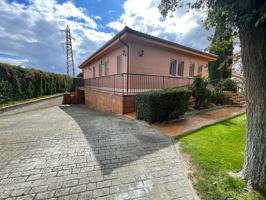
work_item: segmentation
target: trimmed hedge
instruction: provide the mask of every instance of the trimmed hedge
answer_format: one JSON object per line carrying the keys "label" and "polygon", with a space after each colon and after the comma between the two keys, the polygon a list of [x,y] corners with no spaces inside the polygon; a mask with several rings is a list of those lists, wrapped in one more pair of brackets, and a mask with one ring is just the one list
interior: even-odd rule
{"label": "trimmed hedge", "polygon": [[140,93],[136,95],[136,115],[137,119],[144,120],[150,122],[164,121],[166,120],[178,118],[179,116],[184,114],[188,110],[190,102],[191,94],[191,90],[168,89],[164,89],[166,90],[151,91]]}
{"label": "trimmed hedge", "polygon": [[73,88],[73,81],[71,77],[64,75],[45,72],[39,70],[28,68],[24,68],[17,66],[6,64],[0,63],[0,103],[5,103],[9,101],[18,100],[22,100],[30,98],[41,97],[39,96],[54,94],[59,92],[68,91]]}

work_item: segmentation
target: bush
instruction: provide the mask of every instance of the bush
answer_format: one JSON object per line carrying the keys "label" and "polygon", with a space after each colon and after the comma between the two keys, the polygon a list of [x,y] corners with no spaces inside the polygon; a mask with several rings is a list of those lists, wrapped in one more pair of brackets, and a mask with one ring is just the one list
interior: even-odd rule
{"label": "bush", "polygon": [[196,109],[201,107],[205,107],[209,105],[211,98],[211,92],[208,88],[207,90],[208,81],[204,79],[200,76],[196,76],[193,84],[192,91],[192,95],[195,99],[195,107]]}
{"label": "bush", "polygon": [[73,87],[73,80],[68,76],[59,74],[49,73],[34,69],[27,69],[12,65],[4,64],[0,63],[0,103],[5,103],[9,101],[17,100],[21,100],[38,97],[40,96],[53,94],[67,90],[71,90]]}
{"label": "bush", "polygon": [[231,79],[229,78],[227,79],[225,79],[222,83],[222,89],[225,91],[230,91],[237,92],[237,83]]}
{"label": "bush", "polygon": [[211,99],[210,101],[215,104],[225,104],[227,99],[225,95],[224,95],[222,91],[214,89],[216,90],[212,91],[211,95]]}
{"label": "bush", "polygon": [[166,90],[151,91],[140,93],[136,95],[136,113],[137,119],[144,120],[150,122],[163,121],[177,118],[182,115],[188,110],[190,102],[191,95],[191,91],[187,90],[169,89],[164,89]]}

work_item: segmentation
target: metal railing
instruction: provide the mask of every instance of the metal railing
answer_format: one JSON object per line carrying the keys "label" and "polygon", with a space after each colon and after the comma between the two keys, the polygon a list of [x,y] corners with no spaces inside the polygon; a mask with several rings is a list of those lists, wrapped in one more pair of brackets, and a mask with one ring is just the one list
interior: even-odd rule
{"label": "metal railing", "polygon": [[84,87],[88,87],[100,90],[107,91],[115,93],[129,94],[134,94],[145,91],[163,89],[167,88],[182,87],[188,86],[193,84],[194,78],[177,77],[165,76],[152,75],[125,73],[121,74],[117,74],[106,76],[98,77],[94,78],[84,79]]}

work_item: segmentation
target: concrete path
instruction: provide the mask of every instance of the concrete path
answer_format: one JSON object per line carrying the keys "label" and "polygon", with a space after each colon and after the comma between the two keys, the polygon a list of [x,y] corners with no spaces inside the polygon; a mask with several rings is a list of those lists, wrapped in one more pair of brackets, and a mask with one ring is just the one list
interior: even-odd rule
{"label": "concrete path", "polygon": [[225,107],[227,108],[223,108],[211,111],[198,113],[198,114],[186,116],[181,119],[175,121],[171,121],[153,124],[152,127],[159,130],[162,134],[173,137],[187,133],[198,129],[208,125],[236,116],[245,112],[246,109],[243,107]]}
{"label": "concrete path", "polygon": [[160,134],[156,131],[143,123],[128,120],[121,116],[94,111],[82,106],[63,106],[44,109],[6,116],[0,116],[0,199],[98,199],[161,199],[165,200],[172,199],[193,199],[192,192],[180,163],[180,159],[171,139]]}

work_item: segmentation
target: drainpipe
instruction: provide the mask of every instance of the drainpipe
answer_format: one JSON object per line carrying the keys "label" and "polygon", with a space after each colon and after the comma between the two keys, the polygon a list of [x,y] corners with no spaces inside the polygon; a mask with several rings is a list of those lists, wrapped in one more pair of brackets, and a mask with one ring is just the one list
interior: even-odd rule
{"label": "drainpipe", "polygon": [[119,41],[127,47],[127,86],[126,91],[127,89],[127,95],[128,93],[128,87],[129,81],[128,77],[129,73],[129,45],[119,37],[119,39],[118,37]]}

